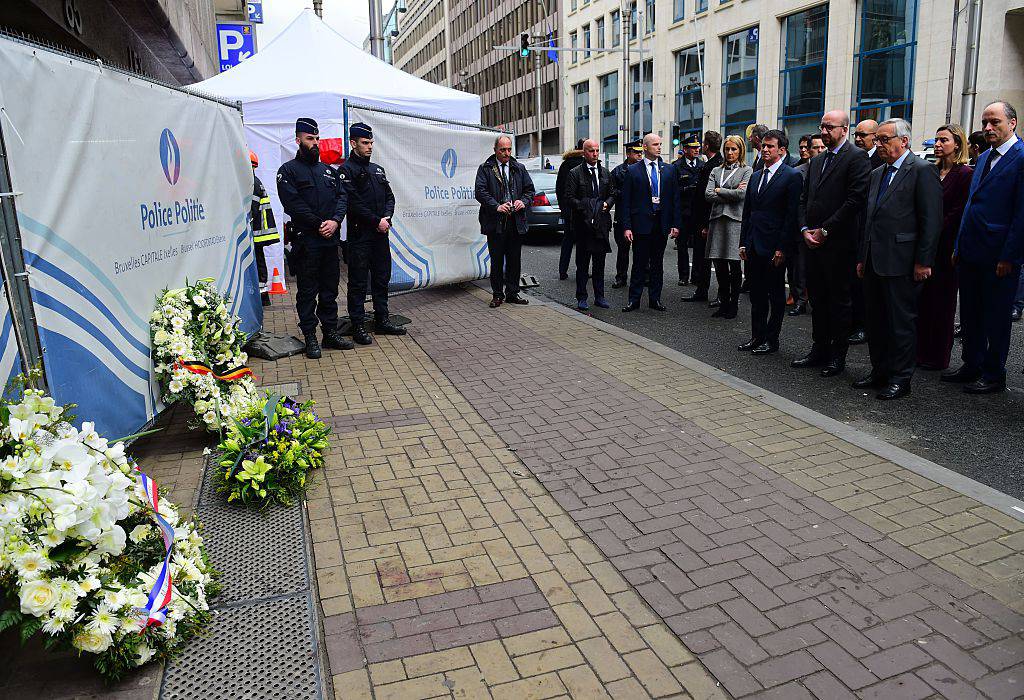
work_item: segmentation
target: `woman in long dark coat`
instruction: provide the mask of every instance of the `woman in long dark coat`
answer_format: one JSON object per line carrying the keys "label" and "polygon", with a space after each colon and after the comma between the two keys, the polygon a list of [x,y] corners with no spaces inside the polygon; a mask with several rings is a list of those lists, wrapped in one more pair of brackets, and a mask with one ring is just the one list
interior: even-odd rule
{"label": "woman in long dark coat", "polygon": [[968,164],[968,146],[966,134],[959,125],[947,124],[937,130],[935,140],[935,152],[942,182],[943,212],[943,225],[932,275],[923,285],[919,302],[917,329],[917,365],[926,370],[942,370],[948,368],[954,340],[954,326],[957,298],[957,277],[952,261],[953,250],[968,196],[973,170]]}

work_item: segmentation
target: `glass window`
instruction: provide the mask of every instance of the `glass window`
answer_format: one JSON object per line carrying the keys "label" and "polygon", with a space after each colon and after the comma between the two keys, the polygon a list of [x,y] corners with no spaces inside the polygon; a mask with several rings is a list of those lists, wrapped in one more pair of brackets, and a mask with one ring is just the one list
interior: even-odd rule
{"label": "glass window", "polygon": [[571,0],[571,11],[575,11],[577,8],[577,0]]}
{"label": "glass window", "polygon": [[611,25],[612,39],[611,43],[613,47],[620,45],[621,33],[622,31],[620,14],[619,10],[614,10],[611,14]]}
{"label": "glass window", "polygon": [[779,125],[787,134],[791,142],[796,142],[800,136],[818,131],[817,126],[824,111],[824,99],[828,4],[810,9],[783,18],[780,79],[780,106]]}
{"label": "glass window", "polygon": [[601,105],[601,144],[602,152],[608,154],[618,153],[618,104],[619,96],[617,71],[600,77]]}
{"label": "glass window", "polygon": [[727,36],[724,43],[723,70],[722,84],[723,116],[722,121],[723,135],[736,134],[745,135],[745,128],[756,121],[757,64],[759,32],[757,26]]}
{"label": "glass window", "polygon": [[854,70],[855,94],[852,118],[854,122],[869,118],[879,121],[895,117],[912,119],[912,93],[916,52],[916,30],[917,0],[863,0],[858,25],[858,51],[854,57]]}
{"label": "glass window", "polygon": [[589,50],[591,47],[591,34],[590,23],[583,25],[582,31],[583,33],[583,45],[585,50],[584,54],[584,58],[590,58],[591,54]]}
{"label": "glass window", "polygon": [[596,20],[595,26],[596,40],[596,48],[605,48],[605,20],[603,17]]}
{"label": "glass window", "polygon": [[583,82],[574,86],[575,136],[576,140],[589,138],[589,82]]}
{"label": "glass window", "polygon": [[631,67],[632,99],[632,109],[633,139],[639,138],[652,130],[653,119],[652,121],[653,60],[648,60],[643,62],[643,92],[642,119],[641,121],[640,89],[641,85],[639,64]]}
{"label": "glass window", "polygon": [[676,72],[677,76],[676,95],[676,125],[674,138],[690,133],[701,133],[703,129],[703,98],[702,94],[704,51],[704,44],[699,44],[682,50],[676,53]]}
{"label": "glass window", "polygon": [[696,0],[695,13],[697,14],[708,11],[708,0]]}
{"label": "glass window", "polygon": [[655,0],[646,0],[645,17],[645,33],[653,32],[655,28],[655,21],[656,17],[655,10]]}
{"label": "glass window", "polygon": [[680,20],[684,18],[685,4],[685,0],[673,0],[673,20],[676,21]]}
{"label": "glass window", "polygon": [[630,39],[637,39],[637,4],[635,0],[629,4],[629,19],[630,23],[629,34]]}
{"label": "glass window", "polygon": [[571,62],[576,62],[577,58],[578,36],[577,31],[571,31],[570,34],[570,44],[572,49],[571,54]]}

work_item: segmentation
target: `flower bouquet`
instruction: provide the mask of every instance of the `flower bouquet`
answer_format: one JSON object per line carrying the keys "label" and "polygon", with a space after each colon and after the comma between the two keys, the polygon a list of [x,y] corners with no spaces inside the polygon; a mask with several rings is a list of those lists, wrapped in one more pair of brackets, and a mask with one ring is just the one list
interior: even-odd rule
{"label": "flower bouquet", "polygon": [[207,598],[215,588],[200,535],[192,522],[181,521],[174,506],[157,495],[156,488],[129,462],[122,442],[111,444],[86,421],[80,430],[70,425],[68,411],[38,390],[25,389],[17,402],[0,401],[0,629],[17,628],[23,642],[42,631],[46,648],[72,648],[93,655],[96,668],[111,681],[154,657],[167,658],[209,620]]}
{"label": "flower bouquet", "polygon": [[262,407],[252,406],[227,429],[224,440],[217,446],[221,454],[219,463],[222,471],[218,476],[218,486],[228,494],[228,502],[238,500],[248,505],[266,506],[274,502],[287,505],[305,491],[308,471],[324,465],[323,451],[327,448],[330,428],[319,419],[312,408],[314,402],[299,403],[289,398],[269,396]]}
{"label": "flower bouquet", "polygon": [[230,314],[227,308],[228,301],[210,281],[201,281],[179,289],[165,290],[158,300],[150,321],[156,375],[163,388],[162,399],[168,403],[183,400],[192,405],[201,425],[210,431],[218,431],[257,402],[258,398],[251,371],[244,367],[248,357],[242,350],[247,335],[239,329],[240,319]]}

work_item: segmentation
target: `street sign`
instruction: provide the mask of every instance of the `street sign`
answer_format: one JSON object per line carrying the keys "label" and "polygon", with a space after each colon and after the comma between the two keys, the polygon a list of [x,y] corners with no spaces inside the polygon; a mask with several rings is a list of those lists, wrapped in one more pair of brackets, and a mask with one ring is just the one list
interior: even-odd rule
{"label": "street sign", "polygon": [[253,23],[263,23],[263,17],[262,0],[259,1],[247,2],[246,6],[247,16],[248,20]]}
{"label": "street sign", "polygon": [[233,23],[217,23],[217,37],[220,71],[223,72],[240,63],[253,55],[256,51],[255,34],[252,24],[235,22]]}
{"label": "street sign", "polygon": [[754,27],[747,30],[747,44],[755,44],[759,43],[759,27]]}

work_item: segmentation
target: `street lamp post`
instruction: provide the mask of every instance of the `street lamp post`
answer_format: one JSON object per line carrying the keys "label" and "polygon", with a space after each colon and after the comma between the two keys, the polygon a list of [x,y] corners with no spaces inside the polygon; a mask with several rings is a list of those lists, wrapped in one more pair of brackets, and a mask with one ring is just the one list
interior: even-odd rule
{"label": "street lamp post", "polygon": [[[541,51],[534,49],[535,91],[536,128],[537,148],[537,155],[540,160],[540,167],[543,168],[543,126],[542,97],[541,93],[542,87],[542,70]],[[541,9],[542,30],[548,16],[547,0],[536,0]],[[542,42],[545,37],[541,37]]]}

